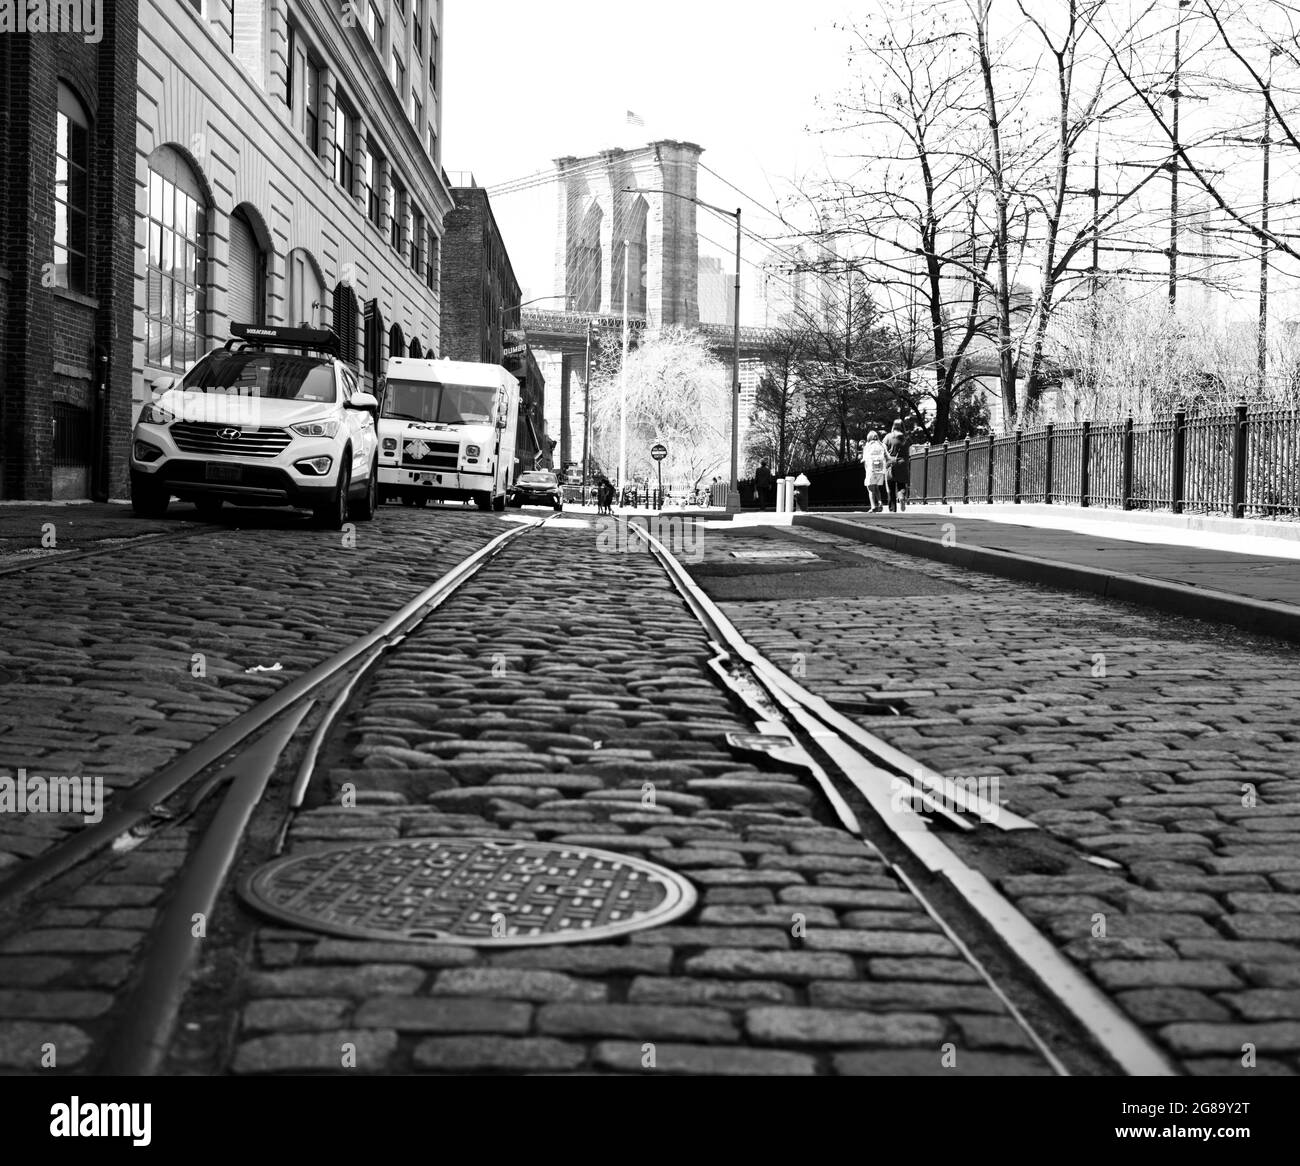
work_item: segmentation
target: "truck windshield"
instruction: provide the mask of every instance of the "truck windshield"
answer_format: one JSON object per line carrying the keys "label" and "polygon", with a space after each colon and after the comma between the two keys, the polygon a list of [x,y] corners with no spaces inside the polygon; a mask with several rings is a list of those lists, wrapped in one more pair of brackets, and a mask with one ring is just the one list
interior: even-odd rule
{"label": "truck windshield", "polygon": [[469,386],[431,381],[405,381],[389,378],[381,416],[387,418],[434,422],[446,424],[491,423],[494,417],[494,404],[499,390],[491,387]]}

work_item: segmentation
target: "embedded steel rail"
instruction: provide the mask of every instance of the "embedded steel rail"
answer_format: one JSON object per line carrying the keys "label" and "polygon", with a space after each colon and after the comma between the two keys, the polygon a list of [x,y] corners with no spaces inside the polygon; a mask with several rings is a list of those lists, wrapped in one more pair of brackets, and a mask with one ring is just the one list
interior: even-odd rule
{"label": "embedded steel rail", "polygon": [[343,676],[343,683],[311,737],[290,792],[290,814],[301,804],[318,755],[337,716],[344,710],[360,679],[378,660],[422,624],[509,543],[550,520],[546,519],[511,528],[462,561],[394,616],[315,671],[321,676],[277,705],[276,722],[258,741],[226,762],[234,777],[151,932],[155,941],[125,1008],[102,1070],[114,1075],[149,1075],[157,1072],[165,1057],[198,955],[199,940],[193,934],[192,922],[197,914],[210,919],[253,815],[289,743],[316,699],[312,694],[330,680]]}
{"label": "embedded steel rail", "polygon": [[[896,798],[898,777],[874,762],[876,758],[898,768],[907,768],[920,783],[914,796],[930,811],[965,829],[971,824],[935,801],[935,780],[943,777],[875,738],[789,677],[757,651],[704,592],[663,543],[643,528],[630,523],[642,536],[720,652],[712,665],[751,708],[778,707],[840,770],[886,826],[929,873],[943,878],[1005,945],[1042,990],[1089,1035],[1093,1042],[1126,1074],[1142,1076],[1176,1076],[1178,1072],[1156,1046],[992,884],[951,850],[906,799]],[[1058,1076],[1070,1073],[993,977],[898,864],[889,865],[994,992]],[[867,846],[871,847],[841,796],[827,795],[844,825]],[[963,807],[984,817],[995,808],[974,799]],[[812,772],[824,792],[834,783],[818,766]],[[734,685],[727,675],[737,673],[736,660],[742,662],[744,679]],[[756,682],[762,693],[757,697],[743,691]]]}
{"label": "embedded steel rail", "polygon": [[336,679],[357,660],[383,650],[420,623],[470,577],[514,539],[549,520],[544,519],[509,529],[476,551],[376,627],[186,751],[183,755],[112,801],[101,821],[88,827],[27,862],[0,883],[0,906],[45,884],[108,847],[119,837],[153,816],[155,808],[227,754],[243,745],[249,738],[329,682]]}
{"label": "embedded steel rail", "polygon": [[70,563],[135,547],[198,537],[215,533],[219,528],[203,526],[195,528],[188,528],[135,536],[127,536],[111,545],[76,551],[58,552],[34,557],[23,562],[0,566],[0,577],[26,572],[41,567]]}

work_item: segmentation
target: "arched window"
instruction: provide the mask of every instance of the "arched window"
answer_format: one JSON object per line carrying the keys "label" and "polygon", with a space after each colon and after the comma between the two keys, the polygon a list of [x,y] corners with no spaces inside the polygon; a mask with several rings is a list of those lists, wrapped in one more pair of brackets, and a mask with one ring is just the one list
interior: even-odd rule
{"label": "arched window", "polygon": [[89,216],[90,120],[80,102],[68,86],[60,81],[58,88],[55,195],[54,285],[87,294],[90,285],[88,220]]}
{"label": "arched window", "polygon": [[357,361],[358,337],[358,320],[359,314],[357,298],[351,286],[341,280],[334,289],[332,311],[333,328],[340,341],[340,358],[346,362],[355,365]]}
{"label": "arched window", "polygon": [[157,368],[181,371],[201,354],[208,341],[206,322],[207,221],[206,198],[189,164],[176,150],[165,146],[153,152],[148,163],[149,181],[147,223],[146,363]]}
{"label": "arched window", "polygon": [[231,322],[241,322],[261,325],[266,323],[266,252],[259,240],[259,232],[254,223],[254,211],[241,206],[231,215],[228,278],[228,315]]}
{"label": "arched window", "polygon": [[365,306],[364,353],[364,371],[377,378],[383,371],[383,360],[382,343],[384,330],[382,317],[376,300],[371,299]]}
{"label": "arched window", "polygon": [[409,347],[409,356],[417,359],[422,358],[423,353],[417,338],[412,338]]}
{"label": "arched window", "polygon": [[406,350],[404,336],[402,330],[399,325],[394,324],[391,329],[389,335],[389,356],[395,356],[400,357],[406,355]]}

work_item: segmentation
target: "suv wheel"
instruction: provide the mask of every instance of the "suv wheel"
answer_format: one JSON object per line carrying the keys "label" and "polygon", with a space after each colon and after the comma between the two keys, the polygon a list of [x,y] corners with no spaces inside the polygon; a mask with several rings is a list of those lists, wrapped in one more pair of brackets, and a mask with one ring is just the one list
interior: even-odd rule
{"label": "suv wheel", "polygon": [[339,530],[344,526],[348,512],[348,494],[350,487],[350,452],[346,452],[343,458],[335,488],[328,501],[314,508],[313,513],[315,524],[322,529]]}
{"label": "suv wheel", "polygon": [[373,518],[378,504],[378,465],[377,460],[372,465],[368,478],[366,492],[362,501],[353,503],[350,509],[351,516],[360,521],[367,521]]}
{"label": "suv wheel", "polygon": [[162,517],[166,512],[170,498],[169,493],[146,480],[141,480],[133,475],[131,482],[131,500],[134,514],[139,517],[156,518]]}

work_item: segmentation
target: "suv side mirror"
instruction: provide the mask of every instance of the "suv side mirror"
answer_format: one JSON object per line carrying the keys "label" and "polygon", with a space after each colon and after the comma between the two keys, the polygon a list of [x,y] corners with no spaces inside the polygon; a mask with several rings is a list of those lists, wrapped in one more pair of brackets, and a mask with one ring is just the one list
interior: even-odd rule
{"label": "suv side mirror", "polygon": [[379,406],[378,398],[368,393],[358,392],[345,402],[345,407],[364,410],[377,413]]}

